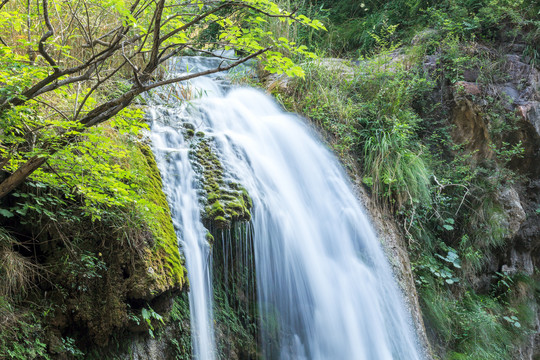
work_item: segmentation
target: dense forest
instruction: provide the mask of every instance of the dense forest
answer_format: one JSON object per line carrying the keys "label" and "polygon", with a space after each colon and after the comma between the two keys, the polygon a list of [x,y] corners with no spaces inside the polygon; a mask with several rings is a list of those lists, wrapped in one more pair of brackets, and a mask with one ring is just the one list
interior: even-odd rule
{"label": "dense forest", "polygon": [[[175,102],[189,106],[196,97],[186,84],[192,80],[232,70],[227,86],[252,86],[271,95],[283,110],[300,114],[339,159],[369,213],[404,297],[426,359],[471,360],[540,359],[540,282],[540,3],[524,0],[367,0],[362,2],[350,0],[107,0],[2,0],[0,8],[0,359],[191,359],[193,355],[188,294],[190,288],[184,252],[178,246],[179,226],[173,219],[150,139],[149,107],[155,97],[162,104]],[[201,217],[212,252],[215,359],[285,358],[262,350],[265,336],[275,345],[276,325],[257,321],[260,311],[249,250],[242,241],[250,238],[253,202],[244,185],[226,180],[230,175],[212,138],[185,122],[180,132],[192,145],[190,158],[198,172]],[[212,68],[173,73],[169,63],[194,56],[217,58]],[[406,353],[390,358],[409,359]]]}

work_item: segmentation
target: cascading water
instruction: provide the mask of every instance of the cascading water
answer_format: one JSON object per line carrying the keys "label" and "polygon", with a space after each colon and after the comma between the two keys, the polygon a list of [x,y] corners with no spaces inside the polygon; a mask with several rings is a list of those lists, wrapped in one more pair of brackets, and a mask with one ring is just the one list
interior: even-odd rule
{"label": "cascading water", "polygon": [[[188,120],[214,139],[222,164],[247,190],[253,200],[252,229],[263,352],[266,359],[359,359],[371,360],[400,359],[413,360],[422,358],[400,294],[378,241],[353,191],[345,173],[334,157],[298,117],[284,112],[265,94],[253,89],[233,89],[225,95],[211,79],[205,78],[192,84],[204,90],[205,96],[191,102]],[[191,286],[192,326],[196,327],[195,355],[197,359],[213,358],[212,331],[203,336],[205,326],[210,326],[211,315],[202,316],[199,311],[209,309],[208,272],[202,272],[207,250],[198,212],[192,174],[181,135],[156,120],[152,128],[152,137],[166,188],[184,246]],[[217,60],[197,57],[189,59],[191,70],[202,71],[215,66]],[[177,122],[181,117],[154,109],[155,113]],[[193,243],[205,250],[193,250],[189,236],[197,239]],[[166,161],[163,153],[179,155]],[[186,64],[180,61],[176,69],[186,69]],[[203,295],[208,297],[203,301],[196,298]]]}
{"label": "cascading water", "polygon": [[210,247],[206,240],[207,231],[201,223],[194,172],[188,159],[189,144],[185,142],[179,130],[173,126],[166,125],[181,121],[179,117],[182,113],[182,109],[173,110],[165,106],[155,104],[150,109],[150,115],[152,119],[151,134],[152,148],[163,180],[164,190],[167,195],[171,210],[173,221],[182,251],[186,259],[186,264],[190,286],[189,298],[192,334],[192,345],[194,358],[200,360],[211,360],[215,358],[215,343],[213,330],[211,276],[211,264]]}

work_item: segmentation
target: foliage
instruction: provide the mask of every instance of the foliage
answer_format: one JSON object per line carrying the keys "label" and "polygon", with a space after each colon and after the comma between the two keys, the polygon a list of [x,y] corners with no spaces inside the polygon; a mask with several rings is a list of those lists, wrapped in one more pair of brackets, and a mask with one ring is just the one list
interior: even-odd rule
{"label": "foliage", "polygon": [[149,333],[151,337],[154,337],[154,331],[153,320],[160,321],[163,325],[164,323],[162,316],[155,312],[152,308],[148,306],[146,309],[146,307],[141,310],[141,316],[142,318],[146,323],[149,329]]}
{"label": "foliage", "polygon": [[19,360],[34,359],[40,359],[47,360],[52,358],[48,355],[46,345],[43,341],[43,325],[38,317],[30,311],[21,313],[17,312],[9,300],[0,295],[0,318],[2,318],[2,325],[0,328],[0,358],[5,359],[15,359]]}
{"label": "foliage", "polygon": [[446,349],[456,349],[448,354],[448,359],[504,359],[509,358],[512,350],[512,344],[516,336],[520,336],[519,327],[514,326],[506,320],[506,316],[498,315],[506,313],[503,305],[486,296],[480,296],[467,291],[462,298],[458,300],[448,293],[436,291],[423,286],[420,290],[428,325],[444,331],[437,332]]}
{"label": "foliage", "polygon": [[[365,60],[358,65],[344,82],[339,71],[332,71],[323,63],[306,64],[306,80],[296,80],[293,100],[288,100],[294,110],[303,113],[314,121],[336,139],[333,146],[341,154],[352,153],[357,156],[364,170],[363,181],[383,203],[398,209],[406,202],[430,202],[430,175],[424,160],[421,155],[424,151],[422,146],[411,146],[416,140],[416,130],[420,120],[412,108],[414,98],[429,89],[429,84],[422,78],[414,73],[403,71],[399,62],[393,62],[390,52],[384,52],[378,57]],[[344,65],[348,69],[353,69],[348,65]]]}
{"label": "foliage", "polygon": [[[0,179],[0,198],[4,197],[36,171],[52,156],[63,164],[69,163],[72,153],[89,151],[73,145],[80,143],[81,136],[91,138],[95,133],[85,133],[87,129],[111,119],[120,113],[141,93],[165,85],[183,81],[206,74],[206,72],[185,74],[178,77],[163,79],[153,75],[170,58],[186,51],[200,51],[207,53],[217,47],[232,49],[245,56],[236,59],[226,59],[210,73],[227,70],[264,53],[262,60],[266,71],[302,76],[302,70],[283,54],[315,57],[306,47],[284,37],[276,37],[261,26],[269,16],[286,23],[296,23],[316,29],[325,29],[319,20],[311,20],[304,15],[285,11],[269,0],[213,1],[196,0],[170,4],[163,0],[156,2],[134,2],[114,1],[104,8],[101,0],[84,1],[84,5],[69,0],[54,3],[54,13],[47,0],[35,6],[31,1],[19,7],[8,0],[0,6],[0,44],[0,77],[4,86],[0,95],[1,141],[0,164],[7,176]],[[107,195],[93,191],[95,187],[74,189],[97,201],[106,201]],[[210,25],[219,27],[212,42],[200,34]],[[122,82],[122,76],[128,78],[130,84],[110,92],[111,87]],[[119,198],[130,195],[128,189],[117,186]],[[138,116],[124,114],[122,118]]]}
{"label": "foliage", "polygon": [[319,8],[319,16],[327,22],[328,32],[320,34],[316,39],[319,49],[335,55],[345,55],[356,58],[360,55],[371,55],[377,52],[377,44],[373,35],[380,36],[390,27],[397,27],[397,31],[392,35],[393,41],[407,43],[427,28],[435,29],[440,40],[450,34],[454,34],[464,40],[476,39],[489,40],[498,40],[504,32],[513,37],[519,37],[520,32],[528,33],[527,43],[531,45],[527,49],[532,63],[538,60],[536,44],[538,40],[538,19],[539,5],[525,0],[504,0],[498,1],[486,0],[444,1],[422,0],[372,0],[358,1],[336,0],[310,0],[307,5],[304,1],[297,1],[300,9]]}
{"label": "foliage", "polygon": [[170,339],[172,346],[175,360],[189,360],[192,356],[192,346],[190,330],[190,316],[188,294],[185,292],[174,299],[173,306],[170,313],[170,318],[172,326],[178,327],[179,336]]}

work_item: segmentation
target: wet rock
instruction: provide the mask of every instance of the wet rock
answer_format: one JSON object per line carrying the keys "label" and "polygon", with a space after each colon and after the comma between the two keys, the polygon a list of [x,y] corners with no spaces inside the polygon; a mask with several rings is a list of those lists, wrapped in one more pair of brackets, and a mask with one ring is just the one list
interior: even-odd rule
{"label": "wet rock", "polygon": [[126,360],[171,360],[175,358],[170,355],[167,342],[160,339],[142,335],[133,338],[130,345],[129,353],[130,354],[121,359]]}

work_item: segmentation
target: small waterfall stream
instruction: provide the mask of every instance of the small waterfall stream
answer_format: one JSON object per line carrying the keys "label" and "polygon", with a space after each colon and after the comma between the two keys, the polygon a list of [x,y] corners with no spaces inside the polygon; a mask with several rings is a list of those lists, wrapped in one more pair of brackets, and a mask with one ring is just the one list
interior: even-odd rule
{"label": "small waterfall stream", "polygon": [[[187,156],[188,146],[179,130],[179,123],[186,119],[213,139],[224,167],[245,187],[253,200],[252,217],[252,230],[263,357],[269,359],[418,360],[422,356],[400,293],[376,236],[338,161],[297,116],[282,111],[270,97],[255,89],[235,88],[225,93],[214,78],[198,78],[191,84],[205,95],[179,107],[153,106],[152,142],[189,271],[194,353],[196,359],[216,359],[212,327],[209,251],[200,217],[194,173]],[[216,59],[193,57],[175,64],[179,72],[185,70],[187,61],[192,72],[216,66]],[[274,324],[271,329],[263,324]],[[265,341],[270,338],[278,341]]]}
{"label": "small waterfall stream", "polygon": [[150,115],[152,119],[151,133],[152,149],[163,179],[164,190],[167,195],[171,210],[173,221],[180,244],[181,250],[185,257],[190,287],[189,297],[192,335],[193,352],[197,360],[211,360],[215,358],[215,343],[213,331],[211,267],[210,247],[206,240],[206,231],[201,222],[195,182],[195,174],[188,157],[189,145],[175,126],[168,126],[167,123],[180,121],[181,109],[172,110],[167,107],[155,104],[150,110]]}

